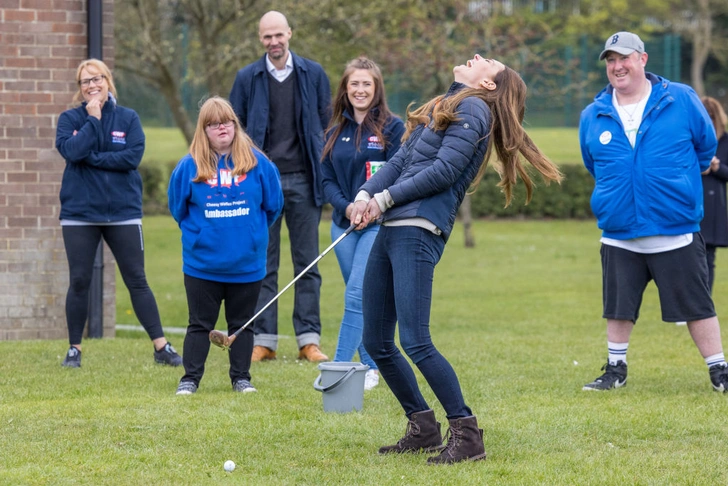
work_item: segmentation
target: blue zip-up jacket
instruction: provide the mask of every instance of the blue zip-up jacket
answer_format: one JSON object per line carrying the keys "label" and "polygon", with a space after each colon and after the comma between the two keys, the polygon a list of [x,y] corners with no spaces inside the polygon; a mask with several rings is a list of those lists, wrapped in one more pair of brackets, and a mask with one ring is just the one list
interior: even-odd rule
{"label": "blue zip-up jacket", "polygon": [[[460,205],[468,188],[481,166],[487,147],[491,123],[491,113],[485,102],[475,97],[467,97],[457,106],[458,120],[451,123],[445,130],[435,131],[429,126],[420,125],[413,131],[397,153],[360,188],[372,196],[387,188],[395,204],[383,214],[383,221],[419,217],[427,219],[440,229],[445,240],[449,238]],[[451,95],[464,88],[463,84],[454,82],[445,96]]]}
{"label": "blue zip-up jacket", "polygon": [[257,160],[257,166],[244,175],[233,178],[225,158],[219,158],[217,178],[202,182],[192,182],[197,174],[197,167],[190,153],[181,160],[172,173],[168,189],[168,203],[170,211],[182,231],[183,272],[191,277],[226,283],[243,283],[259,281],[265,277],[269,226],[274,223],[282,211],[283,197],[278,170],[261,152],[254,150]]}
{"label": "blue zip-up jacket", "polygon": [[340,227],[348,227],[350,223],[345,213],[348,205],[352,203],[361,185],[398,151],[405,129],[402,120],[396,117],[390,117],[382,131],[386,141],[386,145],[372,133],[367,131],[362,131],[360,145],[356,146],[358,124],[348,112],[344,112],[345,122],[341,132],[330,153],[323,160],[321,169],[322,173],[323,188],[326,199],[333,207],[332,221]]}
{"label": "blue zip-up jacket", "polygon": [[56,147],[66,162],[60,193],[61,210],[59,219],[64,219],[97,223],[129,220],[142,218],[142,180],[137,168],[141,162],[145,146],[145,137],[138,115],[133,110],[117,105],[111,94],[102,108],[101,120],[87,114],[85,101],[81,106],[65,111],[59,116],[56,139]]}
{"label": "blue zip-up jacket", "polygon": [[595,177],[595,186],[591,199],[591,206],[604,237],[622,240],[653,236],[669,236],[697,232],[703,216],[703,200],[701,172],[707,169],[718,144],[712,122],[694,90],[688,86],[673,82],[651,73],[646,74],[653,87],[637,134],[634,148],[630,145],[617,112],[612,103],[613,89],[610,84],[596,96],[594,102],[585,108],[581,115],[579,134],[582,157],[586,168]]}
{"label": "blue zip-up jacket", "polygon": [[[314,202],[320,207],[325,203],[321,183],[320,163],[323,146],[324,129],[329,125],[331,96],[329,80],[320,64],[296,55],[290,51],[298,85],[297,98],[297,106],[304,107],[298,114],[299,139],[304,149],[313,179]],[[229,98],[234,110],[247,134],[251,137],[257,146],[263,148],[269,131],[269,82],[264,54],[259,60],[246,66],[238,71]]]}

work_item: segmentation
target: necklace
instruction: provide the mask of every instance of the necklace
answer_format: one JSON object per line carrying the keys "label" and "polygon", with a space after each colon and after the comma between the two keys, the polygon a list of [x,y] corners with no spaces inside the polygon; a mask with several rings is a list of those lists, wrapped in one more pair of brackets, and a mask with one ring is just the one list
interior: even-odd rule
{"label": "necklace", "polygon": [[[630,105],[624,105],[618,104],[618,107],[622,109],[623,112],[627,115],[629,123],[633,123],[634,121],[634,116],[636,112],[639,107],[640,102]],[[626,106],[633,106],[633,108],[631,112],[626,109]]]}
{"label": "necklace", "polygon": [[[617,106],[622,109],[623,112],[627,115],[629,124],[634,122],[634,116],[639,108],[641,104],[644,94],[645,90],[644,85],[640,91],[640,96],[635,103],[622,105],[619,101],[619,98],[617,98]],[[631,106],[634,108],[630,111],[625,108],[627,106]]]}

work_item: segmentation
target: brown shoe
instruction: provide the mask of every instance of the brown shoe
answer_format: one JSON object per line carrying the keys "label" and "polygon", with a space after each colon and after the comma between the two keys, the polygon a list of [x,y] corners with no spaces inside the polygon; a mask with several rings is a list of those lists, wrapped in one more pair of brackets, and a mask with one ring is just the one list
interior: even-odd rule
{"label": "brown shoe", "polygon": [[306,360],[312,362],[320,362],[329,360],[328,356],[322,353],[318,345],[314,344],[310,344],[303,346],[300,350],[298,360]]}
{"label": "brown shoe", "polygon": [[251,361],[254,362],[258,362],[268,360],[276,360],[276,352],[264,346],[256,345],[253,349]]}

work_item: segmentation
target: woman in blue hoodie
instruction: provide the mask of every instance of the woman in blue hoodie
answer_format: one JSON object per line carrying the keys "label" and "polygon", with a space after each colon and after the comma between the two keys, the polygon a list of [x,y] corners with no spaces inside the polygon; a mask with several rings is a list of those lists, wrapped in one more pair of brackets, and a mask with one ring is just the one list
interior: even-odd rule
{"label": "woman in blue hoodie", "polygon": [[[183,361],[185,372],[175,393],[182,395],[195,393],[202,378],[210,346],[209,332],[215,328],[221,305],[225,300],[225,313],[229,334],[234,333],[253,316],[262,281],[265,276],[269,226],[278,218],[283,206],[283,197],[278,170],[257,148],[241,127],[229,102],[219,97],[212,97],[202,104],[189,154],[180,161],[172,173],[168,190],[169,210],[182,231],[183,271],[189,311],[189,323],[184,343]],[[253,329],[248,326],[229,349],[229,374],[234,392],[254,392],[249,371],[254,341]]]}
{"label": "woman in blue hoodie", "polygon": [[[333,116],[326,134],[326,142],[323,150],[322,177],[323,188],[326,199],[333,207],[331,234],[332,241],[338,239],[347,229],[354,199],[360,186],[393,156],[399,148],[404,130],[404,125],[401,120],[392,114],[387,105],[382,74],[377,64],[363,56],[349,62],[346,67],[333,102]],[[362,303],[362,285],[367,258],[379,229],[378,225],[372,225],[362,230],[353,232],[334,248],[346,286],[344,309],[334,361],[351,361],[357,351],[362,362],[370,367],[365,376],[365,390],[377,386],[379,379],[377,366],[361,344],[363,324]]]}
{"label": "woman in blue hoodie", "polygon": [[63,238],[69,266],[69,287],[66,299],[66,314],[70,346],[62,366],[76,368],[81,366],[81,344],[83,331],[88,314],[88,303],[95,253],[101,238],[105,240],[114,255],[137,317],[153,342],[155,362],[178,367],[183,361],[165,338],[155,298],[146,280],[142,228],[142,179],[137,169],[144,153],[145,138],[138,116],[133,110],[117,105],[115,87],[112,74],[106,64],[96,59],[87,59],[77,67],[76,79],[79,89],[73,101],[82,101],[80,106],[63,112],[58,119],[56,147],[66,162],[60,193],[61,208],[60,215]]}
{"label": "woman in blue hoodie", "polygon": [[[560,181],[561,176],[556,166],[545,157],[521,127],[525,111],[526,86],[518,74],[498,61],[477,55],[465,64],[454,67],[454,82],[448,91],[407,115],[405,141],[399,151],[362,186],[356,197],[350,220],[359,229],[380,218],[382,225],[370,253],[364,279],[363,298],[364,320],[363,344],[379,367],[380,373],[402,406],[409,421],[405,436],[395,444],[380,448],[379,454],[441,451],[439,455],[427,459],[431,465],[485,459],[483,432],[471,410],[466,404],[455,371],[435,347],[430,336],[430,312],[434,271],[452,229],[458,209],[468,188],[474,189],[482,178],[491,154],[495,151],[506,204],[510,203],[513,187],[520,176],[530,199],[533,184],[520,158],[526,159],[547,181]],[[397,325],[403,350],[420,371],[444,409],[449,422],[449,440],[443,448],[440,426],[418,387],[416,376],[394,340]]]}

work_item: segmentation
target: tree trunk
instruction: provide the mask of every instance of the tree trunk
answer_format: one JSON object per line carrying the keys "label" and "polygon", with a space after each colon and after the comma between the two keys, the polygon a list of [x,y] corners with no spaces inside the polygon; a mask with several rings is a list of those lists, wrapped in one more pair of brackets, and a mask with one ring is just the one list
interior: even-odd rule
{"label": "tree trunk", "polygon": [[691,83],[693,88],[697,93],[701,97],[705,95],[705,90],[703,78],[703,73],[711,48],[713,25],[709,0],[698,0],[698,10],[696,13],[696,21],[692,27],[692,36],[693,40],[692,47],[691,78]]}
{"label": "tree trunk", "polygon": [[463,223],[464,229],[464,239],[466,248],[471,248],[475,246],[474,237],[472,233],[472,217],[471,200],[471,196],[466,194],[464,198],[461,206],[459,210],[461,218]]}

